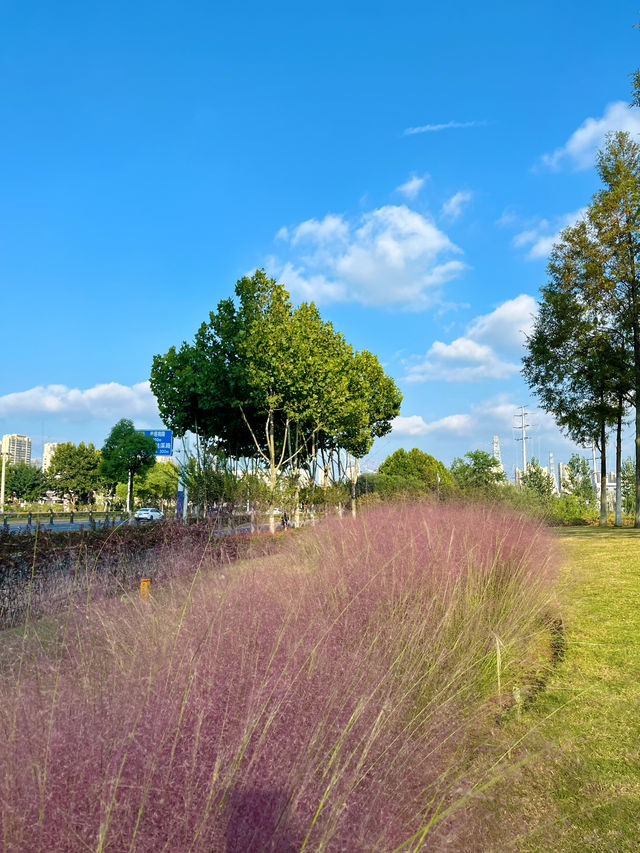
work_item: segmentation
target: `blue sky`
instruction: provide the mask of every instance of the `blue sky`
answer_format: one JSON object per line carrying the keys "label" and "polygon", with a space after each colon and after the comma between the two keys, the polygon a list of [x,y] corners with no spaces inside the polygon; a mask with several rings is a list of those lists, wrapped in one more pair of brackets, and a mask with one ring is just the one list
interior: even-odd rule
{"label": "blue sky", "polygon": [[496,2],[455,4],[354,2],[221,4],[150,2],[135,3],[0,3],[0,286],[3,297],[3,356],[0,377],[0,431],[31,434],[35,456],[44,441],[85,440],[101,445],[114,421],[130,415],[141,428],[161,426],[147,383],[152,357],[190,337],[242,275],[261,265],[288,286],[295,300],[312,299],[354,346],[375,352],[404,392],[403,409],[392,434],[375,445],[368,461],[373,466],[398,447],[419,447],[446,461],[477,447],[490,449],[492,434],[499,434],[507,470],[520,458],[512,427],[518,405],[529,406],[533,454],[566,459],[572,450],[518,377],[523,331],[529,325],[554,234],[577,217],[598,186],[593,157],[607,130],[622,128],[640,135],[640,114],[628,108],[630,74],[640,63],[636,5],[618,0],[592,0],[580,4]]}

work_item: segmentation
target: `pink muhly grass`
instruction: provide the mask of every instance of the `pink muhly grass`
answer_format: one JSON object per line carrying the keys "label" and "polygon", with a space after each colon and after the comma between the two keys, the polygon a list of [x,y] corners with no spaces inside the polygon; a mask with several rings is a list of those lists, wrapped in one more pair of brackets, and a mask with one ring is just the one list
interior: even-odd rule
{"label": "pink muhly grass", "polygon": [[77,604],[74,599],[55,627],[55,640],[44,646],[36,624],[25,637],[19,674],[13,662],[3,660],[0,711],[0,836],[4,851],[250,851],[369,851],[414,850],[456,838],[451,820],[437,821],[474,783],[468,771],[486,720],[497,711],[496,636],[502,651],[502,688],[506,692],[532,670],[544,635],[553,579],[550,543],[541,528],[514,515],[477,508],[410,506],[372,510],[357,520],[333,520],[283,541],[281,552],[226,569],[202,570],[155,587],[149,606],[132,597]]}

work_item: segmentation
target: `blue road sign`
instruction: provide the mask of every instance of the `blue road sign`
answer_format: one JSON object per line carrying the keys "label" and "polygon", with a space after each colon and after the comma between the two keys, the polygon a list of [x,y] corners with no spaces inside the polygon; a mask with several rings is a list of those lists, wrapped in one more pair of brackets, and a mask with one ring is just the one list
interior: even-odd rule
{"label": "blue road sign", "polygon": [[139,430],[145,434],[150,436],[156,441],[157,447],[156,456],[171,456],[173,452],[172,439],[172,431],[164,429],[157,429],[155,430]]}

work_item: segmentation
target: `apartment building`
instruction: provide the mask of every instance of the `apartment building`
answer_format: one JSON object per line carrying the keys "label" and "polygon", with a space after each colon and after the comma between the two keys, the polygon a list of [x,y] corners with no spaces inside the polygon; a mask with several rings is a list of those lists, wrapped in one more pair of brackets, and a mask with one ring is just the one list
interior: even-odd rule
{"label": "apartment building", "polygon": [[59,442],[48,442],[44,444],[43,448],[42,465],[42,471],[46,472],[50,465],[55,451],[58,446]]}
{"label": "apartment building", "polygon": [[6,458],[9,464],[14,465],[23,462],[27,464],[31,464],[31,440],[28,436],[19,434],[4,434],[2,438],[2,453]]}

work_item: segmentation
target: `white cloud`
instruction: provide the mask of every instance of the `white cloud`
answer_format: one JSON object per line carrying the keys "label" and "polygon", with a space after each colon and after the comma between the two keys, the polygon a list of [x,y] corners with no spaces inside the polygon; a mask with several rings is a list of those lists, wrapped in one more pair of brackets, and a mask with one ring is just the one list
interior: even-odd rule
{"label": "white cloud", "polygon": [[464,435],[470,434],[473,429],[473,421],[470,415],[464,414],[448,415],[438,420],[427,423],[422,417],[417,415],[396,417],[392,422],[392,429],[394,434],[415,436],[443,432],[447,434]]}
{"label": "white cloud", "polygon": [[562,215],[551,220],[545,219],[539,219],[514,236],[512,242],[516,248],[529,248],[525,256],[527,260],[536,260],[546,258],[559,238],[564,229],[575,224],[586,215],[587,208],[583,207],[578,210]]}
{"label": "white cloud", "polygon": [[419,193],[425,182],[425,178],[416,176],[414,175],[405,182],[396,188],[396,192],[397,192],[403,195],[408,199],[414,199]]}
{"label": "white cloud", "polygon": [[[403,205],[387,205],[362,214],[356,222],[349,222],[340,216],[330,215],[319,221],[312,219],[285,231],[293,258],[283,263],[272,257],[270,262],[285,285],[298,297],[323,302],[337,301],[356,302],[368,305],[399,305],[413,310],[426,308],[437,300],[440,286],[461,274],[467,266],[457,258],[462,252],[431,219]],[[285,237],[283,228],[278,235]]]}
{"label": "white cloud", "polygon": [[[456,413],[431,421],[426,421],[421,415],[399,416],[392,421],[393,433],[397,435],[420,436],[441,434],[445,438],[452,436],[472,436],[511,435],[518,422],[519,406],[508,393],[500,393],[478,403],[470,405],[468,412]],[[529,410],[528,421],[537,438],[552,439],[567,445],[572,444],[564,437],[560,437],[552,416],[545,412]]]}
{"label": "white cloud", "polygon": [[[310,243],[325,244],[346,239],[348,232],[348,226],[340,215],[328,214],[321,220],[311,219],[303,222],[293,229],[290,238],[292,245],[306,242]],[[289,233],[286,227],[279,231],[277,236],[282,234],[283,239],[287,239]]]}
{"label": "white cloud", "polygon": [[444,123],[430,124],[414,127],[409,127],[404,130],[403,135],[412,135],[433,132],[437,132],[449,129],[457,129],[478,127],[487,125],[486,121],[451,121]]}
{"label": "white cloud", "polygon": [[640,113],[636,110],[630,109],[628,104],[623,101],[609,103],[600,118],[589,117],[573,132],[565,144],[551,152],[541,156],[539,166],[553,170],[558,170],[564,167],[568,167],[575,171],[587,169],[594,165],[597,150],[604,145],[606,133],[613,131],[625,131],[636,137],[640,134]]}
{"label": "white cloud", "polygon": [[442,204],[441,215],[446,218],[452,221],[457,220],[463,211],[464,207],[468,204],[472,197],[472,193],[468,191],[458,191]]}
{"label": "white cloud", "polygon": [[524,345],[526,336],[530,334],[537,306],[534,298],[526,294],[521,294],[515,298],[504,302],[488,314],[479,316],[472,320],[467,329],[467,335],[475,341],[486,342],[504,351],[517,352]]}
{"label": "white cloud", "polygon": [[531,326],[536,307],[535,301],[530,295],[522,294],[514,299],[505,301],[489,314],[479,316],[470,322],[464,335],[455,339],[450,343],[435,341],[424,356],[417,362],[409,363],[405,380],[412,383],[431,381],[468,382],[492,379],[506,379],[519,372],[521,367],[519,361],[509,360],[518,357]]}
{"label": "white cloud", "polygon": [[19,416],[58,416],[67,420],[113,419],[114,421],[123,417],[138,418],[158,418],[157,404],[148,381],[127,386],[114,382],[102,384],[83,390],[62,385],[37,386],[28,390],[6,394],[0,397],[0,417]]}

